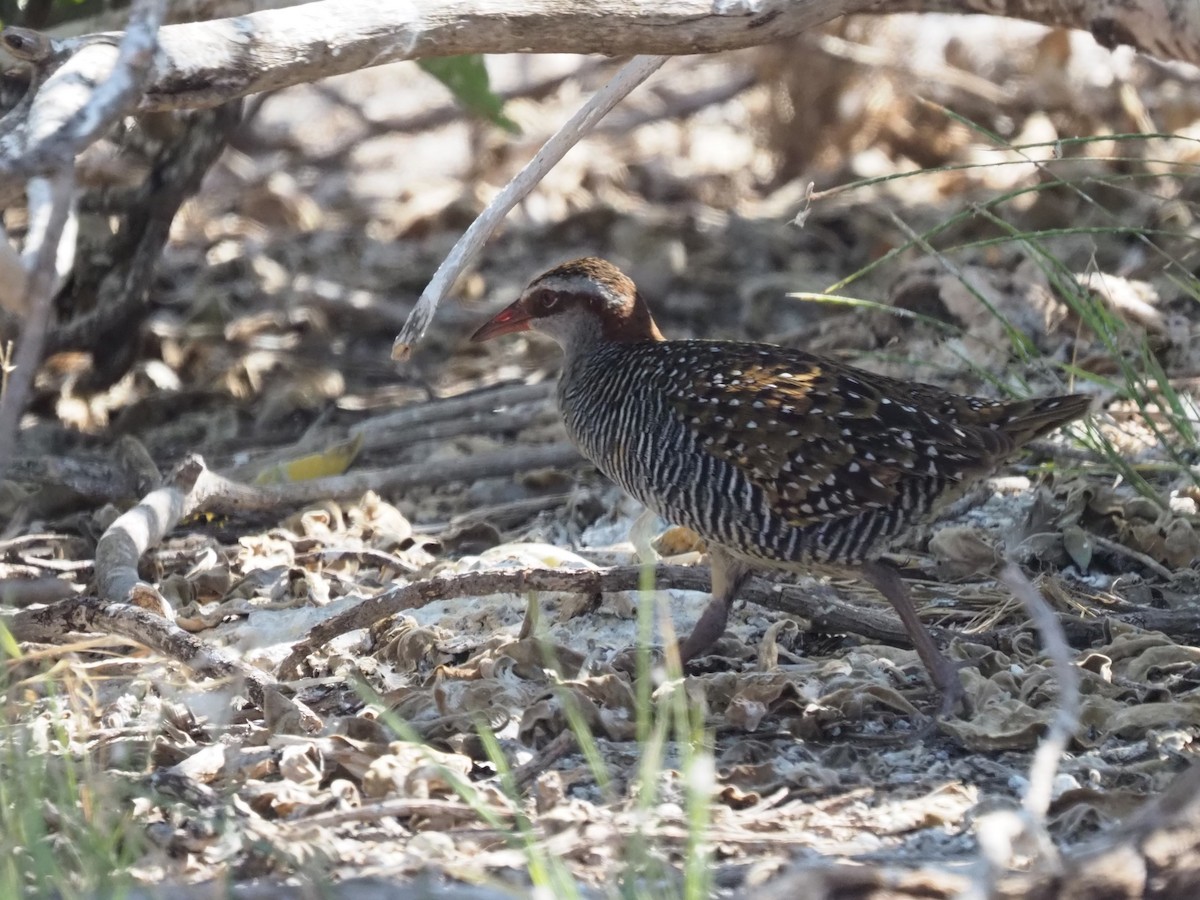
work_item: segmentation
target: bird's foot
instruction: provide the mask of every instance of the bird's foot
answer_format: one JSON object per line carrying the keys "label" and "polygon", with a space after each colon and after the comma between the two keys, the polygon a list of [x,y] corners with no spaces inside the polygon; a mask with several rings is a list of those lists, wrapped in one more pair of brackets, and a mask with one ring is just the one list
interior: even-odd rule
{"label": "bird's foot", "polygon": [[729,602],[723,596],[713,596],[689,635],[678,644],[678,658],[684,667],[711,648],[724,634],[729,619]]}
{"label": "bird's foot", "polygon": [[959,674],[965,669],[978,667],[981,661],[977,659],[969,659],[953,661],[939,654],[935,670],[930,673],[935,685],[941,694],[941,700],[936,719],[953,718],[965,705],[966,694]]}
{"label": "bird's foot", "polygon": [[617,653],[611,660],[610,665],[615,671],[628,677],[631,682],[636,680],[641,673],[651,673],[656,669],[662,669],[666,664],[667,655],[661,647],[629,647]]}

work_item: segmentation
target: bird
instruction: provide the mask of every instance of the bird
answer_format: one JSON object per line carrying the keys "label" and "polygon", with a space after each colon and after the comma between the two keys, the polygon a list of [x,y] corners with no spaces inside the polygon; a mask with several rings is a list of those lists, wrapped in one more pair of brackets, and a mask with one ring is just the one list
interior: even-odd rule
{"label": "bird", "polygon": [[958,668],[943,655],[919,617],[897,568],[881,558],[890,543],[914,526],[931,520],[1025,444],[1088,412],[1091,397],[1081,394],[999,401],[955,394],[937,386],[882,376],[826,357],[766,343],[664,338],[636,284],[610,261],[589,257],[566,262],[538,275],[515,300],[471,335],[474,342],[531,330],[553,338],[565,355],[556,393],[566,432],[583,456],[633,498],[667,522],[689,527],[707,543],[713,597],[688,635],[677,646],[683,665],[703,655],[724,633],[737,591],[755,569],[854,572],[891,602],[943,701],[938,715],[951,712],[963,697]]}

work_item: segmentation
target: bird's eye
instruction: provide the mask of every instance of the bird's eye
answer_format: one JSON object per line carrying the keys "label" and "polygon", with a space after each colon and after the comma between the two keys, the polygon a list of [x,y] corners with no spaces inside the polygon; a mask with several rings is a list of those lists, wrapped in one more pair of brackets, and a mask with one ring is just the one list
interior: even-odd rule
{"label": "bird's eye", "polygon": [[542,294],[540,300],[540,305],[543,312],[552,312],[559,304],[562,295],[555,292],[551,292],[547,291]]}

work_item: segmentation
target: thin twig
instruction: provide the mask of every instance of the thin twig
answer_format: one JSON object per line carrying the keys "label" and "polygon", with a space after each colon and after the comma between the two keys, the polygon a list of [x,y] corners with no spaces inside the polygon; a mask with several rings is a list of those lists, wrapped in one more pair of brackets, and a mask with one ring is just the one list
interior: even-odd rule
{"label": "thin twig", "polygon": [[14,345],[12,340],[0,342],[0,404],[2,404],[7,393],[9,377],[14,369]]}
{"label": "thin twig", "polygon": [[501,191],[469,227],[444,260],[423,292],[393,345],[392,358],[401,361],[408,358],[414,345],[423,335],[433,318],[438,305],[451,289],[459,276],[477,255],[482,245],[512,208],[536,186],[549,170],[621,100],[666,62],[666,56],[639,56],[631,60],[558,130],[542,147],[534,157]]}
{"label": "thin twig", "polygon": [[1042,870],[1061,871],[1061,858],[1046,828],[1046,815],[1052,799],[1054,782],[1060,761],[1079,725],[1080,705],[1079,676],[1064,632],[1054,611],[1017,565],[1006,561],[998,573],[998,578],[1021,602],[1040,633],[1043,646],[1052,663],[1059,685],[1057,709],[1046,733],[1035,750],[1020,813],[1000,809],[982,818],[978,828],[980,851],[987,864],[985,876],[987,883],[977,886],[986,896],[997,896],[996,883],[1011,868],[1019,846]]}
{"label": "thin twig", "polygon": [[352,437],[360,433],[370,434],[377,431],[392,431],[475,414],[494,411],[500,408],[525,403],[548,400],[554,395],[555,381],[544,381],[535,384],[515,383],[504,384],[435,401],[410,405],[395,412],[372,417],[352,427],[348,433]]}
{"label": "thin twig", "polygon": [[539,776],[548,771],[553,763],[576,750],[578,741],[571,729],[566,729],[551,741],[526,762],[513,770],[513,783],[522,792],[535,781]]}
{"label": "thin twig", "polygon": [[53,299],[53,289],[58,281],[59,248],[70,217],[74,180],[70,167],[45,183],[49,186],[48,199],[32,193],[31,200],[37,195],[40,202],[49,199],[49,211],[44,215],[39,212],[36,220],[41,226],[35,230],[32,226],[34,210],[31,209],[31,227],[26,249],[32,262],[22,304],[27,312],[0,409],[0,479],[2,479],[12,459],[21,417],[27,403],[46,340]]}
{"label": "thin twig", "polygon": [[683,120],[709,107],[724,104],[760,83],[760,76],[753,70],[730,74],[719,83],[709,88],[699,89],[690,86],[683,90],[672,90],[663,86],[650,91],[662,101],[652,109],[632,111],[629,115],[605,123],[597,129],[597,133],[609,133],[626,134],[632,129],[656,122]]}
{"label": "thin twig", "polygon": [[491,413],[487,415],[461,416],[452,419],[417,425],[410,425],[399,429],[367,432],[360,449],[365,452],[385,450],[393,452],[418,443],[436,441],[444,444],[448,440],[466,435],[515,434],[547,416],[547,406],[543,404],[539,406],[525,405],[517,409]]}
{"label": "thin twig", "polygon": [[[318,827],[330,828],[354,822],[371,822],[393,818],[407,819],[415,817],[438,819],[466,820],[473,823],[478,821],[480,812],[473,806],[460,800],[445,800],[437,798],[399,798],[385,800],[355,808],[327,811],[303,818],[292,819],[280,824],[286,832]],[[507,819],[514,815],[510,810],[493,809],[492,813],[497,817]]]}
{"label": "thin twig", "polygon": [[130,604],[105,602],[94,596],[80,596],[67,599],[43,608],[22,611],[2,621],[16,640],[46,643],[61,642],[70,632],[104,632],[132,640],[183,664],[198,676],[214,678],[236,678],[244,681],[251,700],[261,708],[264,698],[264,689],[275,683],[269,675],[254,667],[244,664],[231,653],[193,635],[158,615]]}
{"label": "thin twig", "polygon": [[1015,564],[1008,562],[999,571],[998,578],[1022,603],[1041,636],[1043,646],[1054,668],[1059,685],[1058,707],[1049,729],[1036,751],[1030,770],[1029,785],[1024,798],[1024,807],[1038,822],[1043,821],[1052,797],[1053,782],[1059,762],[1078,726],[1080,707],[1080,690],[1079,677],[1072,652],[1057,616],[1038,590]]}
{"label": "thin twig", "polygon": [[580,461],[578,451],[566,441],[546,445],[523,446],[461,458],[443,459],[379,469],[361,469],[343,475],[270,485],[247,485],[209,472],[204,480],[205,497],[197,499],[197,510],[222,514],[241,514],[296,507],[307,503],[333,499],[357,498],[369,491],[390,495],[407,488],[511,475],[516,472],[573,465]]}
{"label": "thin twig", "polygon": [[1136,561],[1168,582],[1173,579],[1175,573],[1148,555],[1118,542],[1089,532],[1088,537],[1097,547],[1113,553]]}

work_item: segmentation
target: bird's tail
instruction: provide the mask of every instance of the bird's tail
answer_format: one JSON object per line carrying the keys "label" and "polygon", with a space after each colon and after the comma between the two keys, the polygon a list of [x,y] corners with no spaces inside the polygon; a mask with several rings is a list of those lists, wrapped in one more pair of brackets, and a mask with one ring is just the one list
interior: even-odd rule
{"label": "bird's tail", "polygon": [[1020,446],[1086,414],[1090,407],[1093,397],[1083,394],[1073,394],[1053,397],[1022,400],[1004,404],[1003,417],[997,423],[998,427],[1013,440],[1016,446]]}

